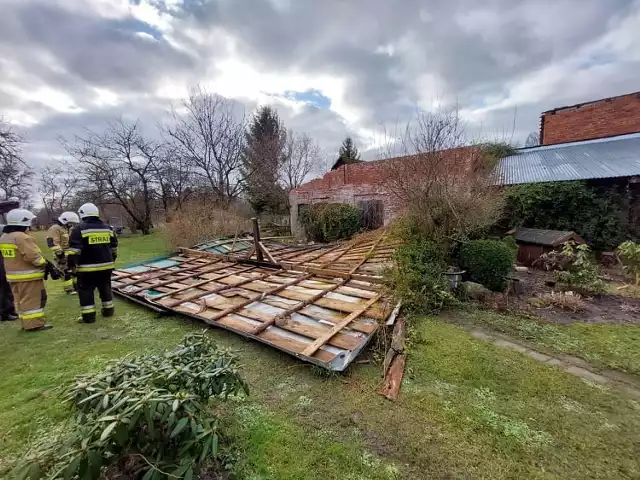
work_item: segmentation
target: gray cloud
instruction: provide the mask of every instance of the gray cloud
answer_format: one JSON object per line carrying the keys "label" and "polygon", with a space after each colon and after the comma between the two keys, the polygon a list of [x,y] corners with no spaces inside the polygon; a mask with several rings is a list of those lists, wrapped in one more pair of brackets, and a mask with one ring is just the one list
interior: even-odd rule
{"label": "gray cloud", "polygon": [[[123,113],[140,118],[152,128],[170,103],[154,95],[158,86],[168,79],[182,85],[208,81],[219,60],[231,58],[250,64],[256,71],[319,78],[329,76],[342,79],[346,86],[344,102],[362,115],[358,124],[348,124],[338,112],[310,106],[295,110],[279,104],[282,117],[290,128],[312,134],[329,152],[335,151],[344,135],[351,134],[364,146],[367,139],[358,134],[405,122],[431,98],[457,103],[470,114],[472,132],[492,138],[511,138],[521,142],[537,125],[540,112],[557,106],[636,90],[640,67],[637,40],[628,34],[638,30],[622,24],[638,12],[638,0],[582,0],[491,0],[480,3],[469,0],[397,0],[325,0],[221,0],[145,1],[156,8],[172,26],[167,34],[131,17],[100,17],[89,2],[71,2],[75,8],[43,0],[9,0],[0,19],[0,111],[22,111],[39,121],[26,132],[35,144],[28,148],[34,159],[43,159],[49,151],[57,151],[55,139],[60,134],[68,136],[84,127],[99,128],[103,121]],[[60,113],[40,98],[16,97],[14,88],[36,90],[45,86],[68,95],[80,113]],[[116,107],[95,104],[95,88],[107,89],[120,97]],[[249,112],[255,105],[255,99],[239,99]],[[608,39],[620,30],[623,40]],[[221,42],[222,36],[232,39],[231,43]]]}

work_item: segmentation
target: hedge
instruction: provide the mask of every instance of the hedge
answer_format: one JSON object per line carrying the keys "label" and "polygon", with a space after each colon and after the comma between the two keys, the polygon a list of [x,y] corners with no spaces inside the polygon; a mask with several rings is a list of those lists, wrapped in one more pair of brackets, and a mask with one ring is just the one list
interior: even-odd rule
{"label": "hedge", "polygon": [[347,204],[333,203],[319,203],[305,206],[300,210],[300,222],[303,227],[308,238],[314,241],[323,242],[329,242],[349,238],[361,230],[361,214],[358,208]]}

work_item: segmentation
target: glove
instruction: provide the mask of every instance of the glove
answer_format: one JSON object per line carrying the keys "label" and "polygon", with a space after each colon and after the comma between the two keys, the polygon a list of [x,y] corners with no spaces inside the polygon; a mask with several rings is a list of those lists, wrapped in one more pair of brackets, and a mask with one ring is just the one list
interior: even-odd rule
{"label": "glove", "polygon": [[58,261],[60,261],[64,260],[65,255],[64,251],[60,250],[58,250],[57,252],[56,250],[55,256]]}
{"label": "glove", "polygon": [[45,266],[45,270],[44,277],[46,281],[50,275],[53,280],[59,280],[63,276],[62,274],[51,262],[47,261]]}

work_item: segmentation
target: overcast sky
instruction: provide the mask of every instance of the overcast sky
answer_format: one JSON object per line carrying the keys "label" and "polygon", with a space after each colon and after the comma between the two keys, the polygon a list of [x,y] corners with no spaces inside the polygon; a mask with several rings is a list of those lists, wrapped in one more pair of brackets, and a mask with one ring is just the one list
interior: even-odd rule
{"label": "overcast sky", "polygon": [[[328,152],[335,153],[344,135],[352,134],[361,150],[374,147],[384,133],[407,121],[419,109],[432,109],[441,104],[458,103],[470,129],[490,138],[509,139],[522,143],[529,132],[538,129],[540,112],[559,106],[640,90],[640,0],[144,0],[0,0],[0,114],[23,129],[31,143],[27,151],[28,160],[39,166],[61,152],[55,138],[80,133],[84,127],[99,130],[105,121],[120,116],[139,118],[150,132],[170,105],[186,95],[190,86],[199,84],[216,93],[239,100],[249,114],[257,104],[275,103],[289,128],[311,134]],[[374,159],[373,149],[366,156]]]}

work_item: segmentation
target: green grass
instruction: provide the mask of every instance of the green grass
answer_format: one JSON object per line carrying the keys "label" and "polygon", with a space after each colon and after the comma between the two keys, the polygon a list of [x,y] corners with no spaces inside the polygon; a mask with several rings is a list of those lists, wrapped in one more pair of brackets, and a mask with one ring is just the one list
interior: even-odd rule
{"label": "green grass", "polygon": [[[374,394],[381,381],[376,365],[355,365],[347,375],[320,377],[312,367],[278,351],[219,329],[209,333],[221,344],[238,350],[252,391],[248,399],[231,403],[228,430],[237,448],[236,478],[251,480],[323,480],[457,478],[637,478],[640,474],[637,446],[640,423],[640,403],[615,391],[588,383],[522,355],[472,338],[459,327],[431,318],[413,319],[407,375],[398,401],[393,404]],[[0,325],[0,392],[0,467],[7,465],[32,442],[58,426],[67,414],[56,396],[56,388],[78,373],[100,368],[109,360],[130,353],[166,348],[178,342],[183,333],[202,326],[177,317],[158,319],[149,310],[117,301],[117,318],[99,321],[94,325],[77,325],[77,299],[63,296],[59,285],[50,283],[49,317],[55,329],[37,334],[23,334],[15,324]],[[161,254],[164,246],[161,236],[122,239],[120,262],[138,261]]]}
{"label": "green grass", "polygon": [[598,324],[576,323],[569,325],[559,325],[547,323],[536,319],[485,311],[472,310],[456,313],[455,320],[478,325],[521,339],[534,346],[556,353],[574,355],[588,361],[598,368],[612,368],[640,376],[640,325],[620,324]]}

